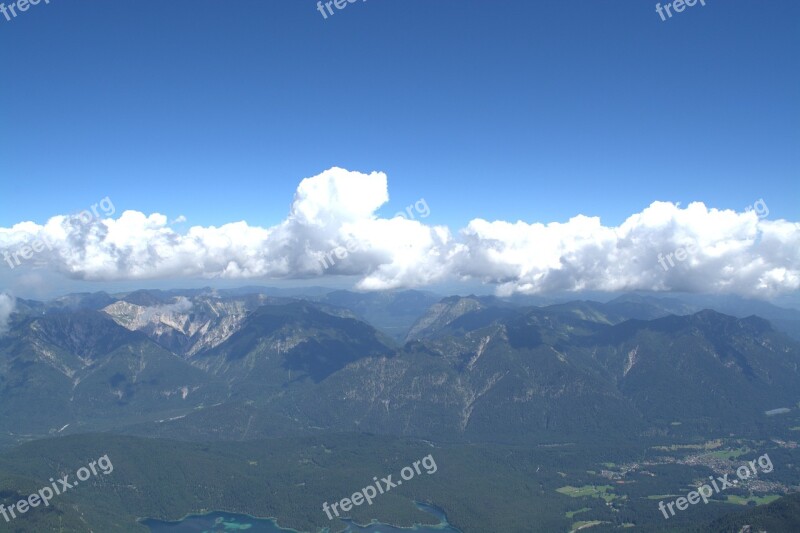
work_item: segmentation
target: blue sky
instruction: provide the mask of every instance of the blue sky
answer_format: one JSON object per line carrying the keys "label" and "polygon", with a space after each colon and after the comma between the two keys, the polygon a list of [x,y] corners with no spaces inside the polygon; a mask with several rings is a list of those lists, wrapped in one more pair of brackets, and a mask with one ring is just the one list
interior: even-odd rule
{"label": "blue sky", "polygon": [[0,177],[3,181],[0,226],[77,211],[109,195],[120,209],[188,216],[189,224],[216,225],[238,219],[269,226],[284,218],[298,181],[335,165],[365,172],[379,170],[388,173],[391,202],[381,213],[390,214],[422,196],[431,204],[431,221],[460,227],[473,218],[559,222],[579,213],[601,216],[604,223],[616,224],[656,200],[693,201],[740,210],[762,197],[775,217],[797,218],[800,159],[800,86],[799,3],[791,1],[708,0],[662,23],[650,1],[372,1],[355,3],[324,20],[311,1],[80,1],[55,0],[33,7],[8,23],[0,17],[0,43],[4,51],[0,114]]}
{"label": "blue sky", "polygon": [[[156,1],[45,0],[9,21],[0,16],[0,44],[3,50],[0,119],[0,251],[26,254],[24,247],[46,236],[53,245],[25,263],[0,256],[0,285],[21,295],[34,288],[99,290],[110,284],[180,286],[210,279],[245,285],[281,278],[306,283],[354,281],[358,289],[373,290],[458,282],[486,283],[500,293],[587,290],[716,291],[771,298],[800,288],[800,173],[800,5],[794,1],[705,0],[662,22],[652,1],[540,1],[372,0],[352,3],[323,19],[314,0]],[[44,225],[53,215],[77,213],[108,197],[114,203],[116,222]],[[360,251],[320,270],[320,259],[350,239]],[[391,217],[423,198],[431,216],[411,222]],[[667,265],[659,258],[693,243],[701,250],[683,263]],[[709,208],[743,210],[760,200],[769,208],[766,216],[721,214]]]}

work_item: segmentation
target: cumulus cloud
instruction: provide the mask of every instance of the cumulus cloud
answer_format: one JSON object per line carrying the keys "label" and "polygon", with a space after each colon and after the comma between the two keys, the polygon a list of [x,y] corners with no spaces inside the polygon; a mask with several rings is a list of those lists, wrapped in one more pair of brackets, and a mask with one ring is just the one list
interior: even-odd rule
{"label": "cumulus cloud", "polygon": [[0,336],[2,336],[8,331],[9,319],[15,308],[16,304],[16,299],[8,294],[0,293]]}
{"label": "cumulus cloud", "polygon": [[[762,213],[712,209],[698,202],[684,208],[669,202],[655,202],[617,227],[602,225],[600,218],[578,215],[564,223],[512,222],[475,219],[454,235],[449,228],[399,216],[387,219],[375,214],[389,200],[387,176],[379,172],[366,174],[334,168],[300,182],[286,219],[276,226],[264,228],[237,221],[218,227],[194,226],[182,233],[173,229],[165,215],[126,211],[119,216],[85,223],[66,217],[53,217],[43,227],[27,221],[0,231],[0,248],[11,252],[38,238],[49,244],[29,262],[83,280],[134,280],[189,277],[252,278],[304,278],[333,275],[356,275],[358,289],[371,290],[421,286],[454,279],[475,279],[495,285],[501,294],[575,290],[635,290],[723,292],[766,297],[800,288],[800,223],[759,218]],[[351,251],[331,265],[324,260],[339,246]],[[691,246],[691,252],[677,257],[676,251]]]}
{"label": "cumulus cloud", "polygon": [[655,202],[640,213],[633,215],[618,227],[606,227],[595,217],[576,216],[566,223],[538,224],[495,222],[474,219],[463,232],[465,245],[456,270],[461,274],[497,284],[501,295],[516,292],[533,293],[558,290],[594,290],[609,291],[642,290],[700,292],[725,292],[767,296],[800,288],[800,224],[784,221],[760,220],[755,212],[738,213],[728,210],[710,209],[698,201],[683,209],[673,203]]}

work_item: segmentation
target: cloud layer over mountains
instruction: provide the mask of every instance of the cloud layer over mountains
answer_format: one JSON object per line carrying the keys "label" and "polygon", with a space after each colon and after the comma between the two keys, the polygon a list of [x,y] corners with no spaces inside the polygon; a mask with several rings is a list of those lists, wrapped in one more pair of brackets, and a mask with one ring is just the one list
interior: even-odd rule
{"label": "cloud layer over mountains", "polygon": [[[14,253],[38,239],[48,244],[16,265],[12,256],[3,254],[1,267],[50,269],[83,280],[137,280],[193,277],[252,278],[303,278],[334,275],[358,276],[357,288],[369,290],[423,286],[438,282],[473,279],[496,285],[500,294],[574,290],[646,290],[733,293],[750,296],[768,296],[800,289],[800,223],[760,218],[755,211],[741,213],[711,208],[697,202],[683,208],[669,202],[655,202],[617,227],[603,226],[598,218],[579,215],[562,224],[474,220],[455,234],[448,227],[426,225],[423,221],[396,217],[385,220],[374,213],[389,200],[386,174],[378,172],[366,174],[333,168],[300,183],[286,220],[268,229],[237,221],[218,227],[195,226],[182,233],[172,228],[165,215],[126,211],[117,218],[83,220],[77,217],[55,216],[42,226],[28,221],[0,230],[0,252]],[[691,246],[691,251],[668,260],[664,257]],[[330,253],[339,246],[340,257]]]}

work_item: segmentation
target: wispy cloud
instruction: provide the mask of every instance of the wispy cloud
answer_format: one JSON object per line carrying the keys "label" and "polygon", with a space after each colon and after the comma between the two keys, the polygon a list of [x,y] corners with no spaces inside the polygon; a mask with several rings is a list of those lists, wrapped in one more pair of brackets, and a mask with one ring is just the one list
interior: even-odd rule
{"label": "wispy cloud", "polygon": [[8,294],[0,293],[0,336],[4,335],[8,331],[8,327],[10,316],[13,312],[16,306],[16,299]]}
{"label": "wispy cloud", "polygon": [[175,298],[175,302],[174,303],[150,307],[143,307],[140,319],[144,321],[150,321],[153,317],[157,316],[161,317],[165,316],[170,317],[174,315],[186,313],[192,310],[193,304],[188,298],[181,296]]}

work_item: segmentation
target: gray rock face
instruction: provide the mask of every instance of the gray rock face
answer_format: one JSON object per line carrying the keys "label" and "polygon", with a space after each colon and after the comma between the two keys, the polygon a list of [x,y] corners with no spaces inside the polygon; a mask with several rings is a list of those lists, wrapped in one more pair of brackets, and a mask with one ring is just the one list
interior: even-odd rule
{"label": "gray rock face", "polygon": [[261,305],[266,305],[271,298],[262,294],[244,298],[219,298],[208,295],[202,295],[190,298],[183,296],[176,297],[173,303],[149,306],[139,305],[122,300],[108,306],[101,310],[120,325],[131,331],[140,331],[167,349],[186,358],[190,358],[201,352],[218,346],[239,330],[247,315]]}

